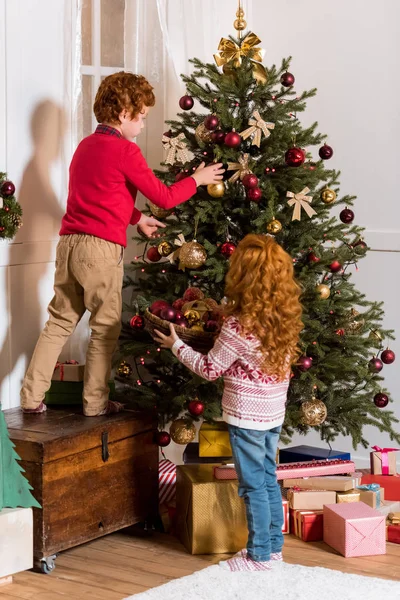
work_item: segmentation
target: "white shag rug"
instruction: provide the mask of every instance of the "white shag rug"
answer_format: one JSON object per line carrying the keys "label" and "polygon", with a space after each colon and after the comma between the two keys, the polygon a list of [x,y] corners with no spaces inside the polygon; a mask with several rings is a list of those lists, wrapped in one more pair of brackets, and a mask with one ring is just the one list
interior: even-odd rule
{"label": "white shag rug", "polygon": [[280,598],[284,600],[380,600],[400,600],[400,582],[344,573],[320,567],[307,567],[282,563],[275,566],[271,571],[252,573],[233,573],[225,570],[216,565],[201,570],[191,575],[170,582],[142,593],[131,596],[124,600],[276,600]]}

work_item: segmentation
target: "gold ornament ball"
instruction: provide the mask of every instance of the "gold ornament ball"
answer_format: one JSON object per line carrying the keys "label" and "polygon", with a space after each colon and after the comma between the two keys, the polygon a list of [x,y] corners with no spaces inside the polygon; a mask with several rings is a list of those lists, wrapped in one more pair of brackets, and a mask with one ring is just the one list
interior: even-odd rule
{"label": "gold ornament ball", "polygon": [[360,313],[356,310],[357,309],[352,308],[347,315],[349,322],[347,326],[347,330],[351,333],[353,334],[358,332],[363,327],[365,323],[365,319],[360,319],[356,320]]}
{"label": "gold ornament ball", "polygon": [[320,400],[316,398],[313,398],[309,401],[303,402],[300,409],[301,415],[301,420],[302,424],[312,426],[317,426],[322,424],[326,420],[327,414],[327,409],[325,404]]}
{"label": "gold ornament ball", "polygon": [[199,312],[195,310],[191,309],[188,310],[183,313],[185,317],[189,323],[190,326],[192,326],[199,323],[201,317]]}
{"label": "gold ornament ball", "polygon": [[225,186],[223,182],[219,182],[215,184],[209,184],[207,187],[207,191],[210,196],[214,198],[218,198],[223,196],[225,192]]}
{"label": "gold ornament ball", "polygon": [[318,294],[319,294],[321,299],[325,299],[329,298],[330,294],[330,287],[324,284],[320,284],[316,286],[316,290]]}
{"label": "gold ornament ball", "polygon": [[180,264],[180,268],[196,269],[200,267],[204,264],[207,259],[207,255],[204,247],[195,240],[194,241],[185,243],[181,246],[179,256]]}
{"label": "gold ornament ball", "polygon": [[234,26],[235,30],[240,31],[244,30],[246,28],[247,24],[247,22],[241,18],[239,18],[234,21]]}
{"label": "gold ornament ball", "polygon": [[324,203],[328,205],[334,203],[337,197],[336,193],[331,189],[327,188],[325,188],[321,193],[321,199]]}
{"label": "gold ornament ball", "polygon": [[211,134],[212,132],[207,129],[204,124],[205,123],[200,123],[197,127],[195,131],[195,136],[198,143],[209,143],[212,141]]}
{"label": "gold ornament ball", "polygon": [[132,372],[132,368],[130,364],[125,361],[121,361],[117,369],[117,374],[122,378],[128,378],[131,376]]}
{"label": "gold ornament ball", "polygon": [[282,225],[280,221],[276,219],[274,219],[267,224],[267,232],[274,235],[278,234],[282,229]]}
{"label": "gold ornament ball", "polygon": [[187,444],[191,442],[195,439],[196,431],[194,424],[189,421],[185,419],[176,419],[171,425],[169,431],[172,439],[175,443],[180,444]]}
{"label": "gold ornament ball", "polygon": [[168,256],[173,252],[173,248],[172,244],[166,241],[162,241],[158,246],[157,248],[160,255],[164,257]]}
{"label": "gold ornament ball", "polygon": [[165,218],[170,215],[172,211],[161,208],[149,201],[149,205],[151,212],[155,217],[160,218]]}
{"label": "gold ornament ball", "polygon": [[376,347],[380,347],[382,340],[383,339],[381,333],[377,330],[371,330],[369,335],[369,339],[371,339]]}

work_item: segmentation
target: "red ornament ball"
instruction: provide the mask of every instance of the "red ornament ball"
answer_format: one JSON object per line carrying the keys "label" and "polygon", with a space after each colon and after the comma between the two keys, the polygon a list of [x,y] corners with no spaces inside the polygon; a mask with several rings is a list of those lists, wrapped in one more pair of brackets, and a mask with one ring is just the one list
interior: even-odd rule
{"label": "red ornament ball", "polygon": [[182,315],[182,317],[178,316],[175,319],[175,324],[179,326],[184,328],[188,328],[189,327],[189,323],[187,319]]}
{"label": "red ornament ball", "polygon": [[179,105],[182,110],[189,110],[193,107],[194,103],[194,101],[192,97],[188,95],[184,95],[186,96],[181,97],[179,101]]}
{"label": "red ornament ball", "polygon": [[306,371],[312,367],[313,361],[311,357],[305,356],[301,356],[298,361],[297,366],[302,372]]}
{"label": "red ornament ball", "polygon": [[373,373],[378,373],[382,370],[383,366],[383,364],[381,360],[379,358],[375,357],[369,361],[369,370]]}
{"label": "red ornament ball", "polygon": [[291,73],[287,72],[282,75],[280,80],[282,85],[286,87],[289,87],[293,85],[295,81],[295,77]]}
{"label": "red ornament ball", "polygon": [[256,188],[258,185],[258,180],[257,176],[251,173],[246,175],[243,177],[242,182],[245,188],[250,189]]}
{"label": "red ornament ball", "polygon": [[207,332],[217,332],[219,329],[219,325],[217,321],[210,319],[208,319],[204,326],[204,330]]}
{"label": "red ornament ball", "polygon": [[186,302],[183,298],[182,298],[175,300],[172,304],[173,308],[175,308],[175,310],[180,311],[182,310],[183,306]]}
{"label": "red ornament ball", "polygon": [[354,213],[351,209],[345,208],[340,213],[340,219],[343,223],[347,224],[351,223],[354,219]]}
{"label": "red ornament ball", "polygon": [[304,162],[306,157],[304,152],[301,148],[295,147],[291,147],[285,154],[285,161],[287,165],[293,167],[297,167],[301,166]]}
{"label": "red ornament ball", "polygon": [[358,253],[361,254],[367,249],[367,245],[362,239],[359,240],[353,244],[353,248],[358,248]]}
{"label": "red ornament ball", "polygon": [[158,262],[162,258],[160,252],[159,254],[157,247],[155,246],[153,246],[149,248],[146,255],[149,261],[150,260],[152,262]]}
{"label": "red ornament ball", "polygon": [[189,402],[188,409],[191,415],[194,416],[200,416],[204,411],[205,406],[204,405],[201,401],[197,400],[192,400],[194,401]]}
{"label": "red ornament ball", "polygon": [[395,360],[395,354],[392,350],[388,349],[387,349],[383,351],[381,355],[381,360],[386,364],[392,364]]}
{"label": "red ornament ball", "polygon": [[232,131],[227,134],[226,134],[224,142],[225,145],[230,148],[236,148],[240,146],[242,140],[241,139],[240,135],[234,131]]}
{"label": "red ornament ball", "polygon": [[213,142],[219,145],[223,144],[225,140],[225,133],[221,130],[216,130],[218,131],[213,131],[211,135],[211,138]]}
{"label": "red ornament ball", "polygon": [[170,305],[164,300],[157,300],[152,303],[152,304],[149,309],[149,311],[153,314],[157,316],[159,316],[161,310],[166,307]]}
{"label": "red ornament ball", "polygon": [[221,245],[220,249],[221,253],[225,258],[229,258],[233,253],[236,249],[236,245],[230,242],[226,242]]}
{"label": "red ornament ball", "polygon": [[254,202],[258,202],[261,200],[262,196],[262,192],[260,188],[256,187],[256,188],[249,189],[247,192],[247,198],[252,201]]}
{"label": "red ornament ball", "polygon": [[319,155],[321,159],[326,160],[330,159],[333,155],[333,149],[329,145],[325,144],[319,149]]}
{"label": "red ornament ball", "polygon": [[9,197],[13,195],[15,191],[15,187],[13,183],[10,181],[4,181],[2,185],[1,186],[1,195],[4,197]]}
{"label": "red ornament ball", "polygon": [[310,252],[307,256],[307,258],[308,262],[312,263],[316,263],[320,262],[320,258],[313,252]]}
{"label": "red ornament ball", "polygon": [[191,302],[195,300],[201,300],[204,298],[204,294],[202,290],[200,288],[194,287],[189,287],[185,292],[183,296],[183,300],[186,302]]}
{"label": "red ornament ball", "polygon": [[215,115],[208,115],[204,121],[204,125],[207,129],[211,131],[215,130],[218,126],[219,124],[219,120],[217,116]]}
{"label": "red ornament ball", "polygon": [[374,397],[374,403],[377,407],[382,408],[386,407],[389,401],[389,399],[387,395],[383,393],[377,393]]}
{"label": "red ornament ball", "polygon": [[345,334],[345,333],[344,329],[340,328],[341,329],[338,329],[334,332],[339,336],[344,336]]}
{"label": "red ornament ball", "polygon": [[171,306],[164,306],[160,311],[159,315],[161,319],[171,322],[174,322],[176,317],[176,310]]}
{"label": "red ornament ball", "polygon": [[169,130],[165,132],[164,131],[163,136],[170,138],[172,137],[172,130]]}
{"label": "red ornament ball", "polygon": [[156,439],[158,446],[163,447],[165,447],[169,445],[171,440],[171,437],[169,433],[165,431],[158,431],[156,435]]}
{"label": "red ornament ball", "polygon": [[145,324],[144,321],[143,317],[139,315],[136,315],[132,317],[130,321],[130,325],[133,329],[138,330],[139,330],[143,329]]}
{"label": "red ornament ball", "polygon": [[342,268],[342,266],[340,262],[336,260],[329,265],[329,268],[332,273],[336,273],[340,271]]}

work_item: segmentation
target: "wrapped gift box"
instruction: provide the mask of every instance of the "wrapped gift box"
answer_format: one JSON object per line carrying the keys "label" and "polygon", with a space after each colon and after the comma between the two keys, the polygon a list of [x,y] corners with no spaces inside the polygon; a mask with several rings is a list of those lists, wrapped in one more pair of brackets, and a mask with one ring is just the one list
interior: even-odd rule
{"label": "wrapped gift box", "polygon": [[[380,447],[379,451],[375,451],[370,453],[371,473],[377,475],[394,475],[397,473],[396,466],[396,455],[397,449],[381,448]],[[378,449],[378,447],[376,446],[373,448]]]}
{"label": "wrapped gift box", "polygon": [[[213,472],[213,465],[181,465],[177,467],[176,492],[176,532],[180,540],[191,554],[233,553],[245,548],[248,536],[244,499],[238,496],[238,482],[234,480],[215,480]],[[284,525],[281,532],[288,533],[288,504],[283,500]]]}
{"label": "wrapped gift box", "polygon": [[169,460],[164,459],[159,462],[159,504],[167,503],[167,504],[175,500],[176,492],[176,465]]}
{"label": "wrapped gift box", "polygon": [[353,489],[351,490],[342,492],[338,492],[336,498],[336,502],[339,503],[360,502],[360,491]]}
{"label": "wrapped gift box", "polygon": [[367,484],[376,483],[380,485],[380,487],[384,489],[385,500],[389,501],[400,501],[400,476],[398,475],[391,476],[368,474],[363,474],[361,482],[362,485]]}
{"label": "wrapped gift box", "polygon": [[0,578],[6,577],[33,567],[33,517],[31,508],[3,508],[0,512]]}
{"label": "wrapped gift box", "polygon": [[[353,461],[342,460],[338,459],[332,459],[334,460],[315,461],[292,463],[277,465],[276,474],[278,481],[290,478],[294,478],[311,477],[349,473],[355,472],[355,466]],[[216,479],[237,479],[237,475],[233,463],[227,464],[219,465],[214,468],[214,475]]]}
{"label": "wrapped gift box", "polygon": [[217,462],[219,463],[223,461],[231,461],[233,456],[226,456],[218,457],[218,461],[213,457],[203,457],[199,455],[199,443],[193,442],[187,445],[183,453],[183,460],[184,464],[214,464]]}
{"label": "wrapped gift box", "polygon": [[287,495],[287,499],[289,503],[289,508],[293,509],[312,510],[321,510],[325,504],[331,504],[336,502],[336,491],[310,490],[301,490],[289,489]]}
{"label": "wrapped gift box", "polygon": [[[50,389],[45,394],[45,399],[44,401],[46,405],[81,405],[83,401],[82,399],[83,391],[83,381],[52,381]],[[114,380],[110,380],[108,383],[110,391],[109,394],[110,399],[115,398],[115,384]]]}
{"label": "wrapped gift box", "polygon": [[64,363],[57,363],[52,376],[52,381],[60,381],[75,382],[79,382],[84,380],[84,375],[85,365],[78,364],[76,361],[68,361]]}
{"label": "wrapped gift box", "polygon": [[293,447],[280,449],[279,458],[279,464],[286,463],[307,461],[314,460],[323,460],[327,459],[330,460],[334,459],[351,460],[351,456],[350,453],[304,445],[303,445]]}
{"label": "wrapped gift box", "polygon": [[400,544],[400,525],[387,525],[386,530],[386,538],[388,542]]}
{"label": "wrapped gift box", "polygon": [[324,520],[324,533],[323,538],[325,542],[346,557],[378,555],[386,553],[386,544],[385,517],[362,502],[345,503],[330,505],[325,505],[323,510]]}
{"label": "wrapped gift box", "polygon": [[199,457],[228,457],[232,456],[232,452],[230,442],[227,423],[221,421],[213,424],[203,422],[199,431]]}
{"label": "wrapped gift box", "polygon": [[286,534],[290,533],[289,514],[289,505],[287,500],[283,498],[282,497],[283,515],[283,519],[282,534]]}
{"label": "wrapped gift box", "polygon": [[290,529],[291,533],[307,542],[316,541],[321,541],[323,538],[323,511],[321,510],[310,511],[302,510],[296,510],[290,509]]}
{"label": "wrapped gift box", "polygon": [[376,509],[380,508],[381,504],[384,499],[384,488],[380,488],[379,484],[368,484],[357,487],[360,492],[360,501],[368,505],[372,508]]}
{"label": "wrapped gift box", "polygon": [[350,477],[342,476],[335,477],[313,477],[299,478],[285,479],[283,482],[283,487],[286,488],[298,487],[302,489],[313,489],[337,491],[343,491],[352,490],[354,487],[354,481],[359,481]]}

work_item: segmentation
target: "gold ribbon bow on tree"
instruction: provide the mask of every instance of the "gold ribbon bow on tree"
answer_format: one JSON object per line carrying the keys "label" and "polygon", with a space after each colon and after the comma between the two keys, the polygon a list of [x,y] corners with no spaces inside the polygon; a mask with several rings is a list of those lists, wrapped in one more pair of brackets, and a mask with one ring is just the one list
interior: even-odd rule
{"label": "gold ribbon bow on tree", "polygon": [[257,82],[266,83],[267,79],[267,73],[265,67],[261,64],[265,50],[257,46],[261,41],[256,34],[249,32],[239,46],[237,43],[230,39],[222,38],[218,47],[218,52],[213,56],[218,67],[229,64],[229,66],[236,68],[240,67],[242,63],[242,57],[244,56],[248,58],[252,61],[253,75]]}
{"label": "gold ribbon bow on tree", "polygon": [[184,163],[189,161],[189,156],[188,151],[186,145],[186,141],[184,133],[180,133],[177,137],[168,137],[163,134],[162,140],[163,146],[166,151],[167,149],[167,157],[164,163],[173,165],[177,161]]}
{"label": "gold ribbon bow on tree", "polygon": [[244,176],[251,173],[248,163],[249,158],[249,154],[245,153],[237,160],[240,162],[228,162],[227,167],[228,172],[232,170],[237,171],[227,180],[230,182],[234,182],[238,179],[243,180]]}
{"label": "gold ribbon bow on tree", "polygon": [[290,206],[294,206],[292,220],[301,220],[301,209],[302,207],[310,218],[317,212],[310,206],[313,197],[307,196],[307,195],[310,190],[307,186],[300,192],[296,194],[292,192],[288,191],[286,195],[287,198],[290,198],[287,203]]}
{"label": "gold ribbon bow on tree", "polygon": [[257,110],[255,110],[252,116],[247,123],[251,126],[239,134],[245,140],[253,134],[254,136],[252,141],[252,145],[260,146],[261,140],[261,135],[263,132],[267,139],[270,135],[270,128],[272,131],[275,127],[275,124],[270,122],[265,122],[261,117]]}

